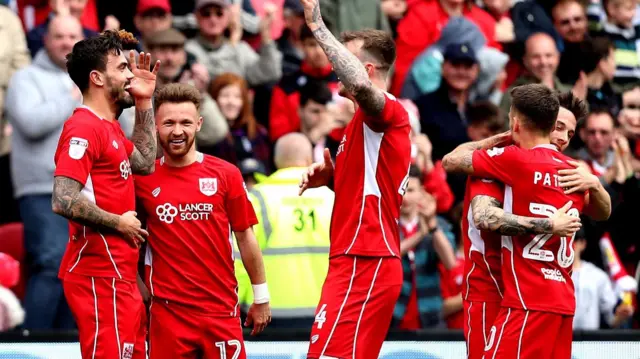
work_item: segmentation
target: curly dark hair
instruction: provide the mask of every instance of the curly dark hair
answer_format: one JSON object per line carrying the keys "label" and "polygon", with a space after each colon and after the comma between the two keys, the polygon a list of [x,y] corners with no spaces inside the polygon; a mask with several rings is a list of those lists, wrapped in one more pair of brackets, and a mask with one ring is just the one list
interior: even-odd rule
{"label": "curly dark hair", "polygon": [[74,45],[72,52],[67,55],[67,69],[70,77],[84,94],[89,87],[89,75],[93,70],[105,71],[106,67],[108,54],[112,54],[118,56],[125,49],[130,49],[138,43],[132,34],[123,30],[118,31],[108,30],[97,36],[91,37],[80,41]]}

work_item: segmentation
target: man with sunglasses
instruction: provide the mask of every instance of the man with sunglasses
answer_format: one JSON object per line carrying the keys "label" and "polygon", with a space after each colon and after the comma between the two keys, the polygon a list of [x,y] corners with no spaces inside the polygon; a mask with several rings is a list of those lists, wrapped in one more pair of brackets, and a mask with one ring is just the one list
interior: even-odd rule
{"label": "man with sunglasses", "polygon": [[235,73],[245,78],[250,85],[254,86],[278,81],[282,73],[281,65],[282,61],[282,56],[271,36],[271,24],[273,20],[273,12],[268,12],[263,18],[260,26],[261,46],[257,54],[246,42],[242,41],[242,31],[238,9],[231,6],[231,0],[197,0],[195,14],[200,31],[196,38],[188,41],[185,45],[185,49],[196,57],[197,61],[207,67],[213,81],[217,75],[227,72]]}

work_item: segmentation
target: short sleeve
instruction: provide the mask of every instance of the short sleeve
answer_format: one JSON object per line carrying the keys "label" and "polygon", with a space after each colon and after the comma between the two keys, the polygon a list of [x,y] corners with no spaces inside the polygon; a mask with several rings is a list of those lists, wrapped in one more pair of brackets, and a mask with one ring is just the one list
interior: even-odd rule
{"label": "short sleeve", "polygon": [[231,228],[235,232],[245,231],[252,226],[258,223],[254,209],[248,197],[248,193],[242,176],[237,168],[233,167],[229,172],[227,179],[229,188],[225,200],[225,205]]}
{"label": "short sleeve", "polygon": [[80,124],[68,121],[64,128],[59,140],[55,158],[56,169],[53,176],[61,176],[73,179],[79,182],[84,186],[88,178],[94,163],[99,157],[102,151],[102,142],[98,129],[88,126],[84,122],[81,126]]}
{"label": "short sleeve", "polygon": [[491,179],[483,179],[474,177],[470,177],[469,181],[470,198],[472,199],[479,195],[483,195],[491,197],[503,202],[504,196],[504,186],[499,182],[495,180]]}
{"label": "short sleeve", "polygon": [[386,128],[395,124],[398,122],[406,121],[408,124],[408,114],[404,108],[394,96],[386,92],[385,93],[385,104],[382,113],[378,116],[375,117],[364,114],[364,121],[369,127],[375,131],[380,132]]}
{"label": "short sleeve", "polygon": [[497,147],[486,150],[477,150],[473,152],[472,162],[474,171],[474,176],[482,178],[495,179],[500,181],[508,185],[512,186],[514,181],[512,174],[516,173],[515,169],[517,169],[521,163],[522,157],[522,150],[515,146],[510,146],[501,148]]}

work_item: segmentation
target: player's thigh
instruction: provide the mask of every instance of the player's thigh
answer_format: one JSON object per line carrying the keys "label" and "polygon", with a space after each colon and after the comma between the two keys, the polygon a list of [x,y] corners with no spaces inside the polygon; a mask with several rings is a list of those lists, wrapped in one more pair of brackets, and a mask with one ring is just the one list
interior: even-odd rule
{"label": "player's thigh", "polygon": [[133,359],[134,357],[144,359],[146,356],[146,331],[142,323],[145,319],[145,310],[143,301],[136,283],[122,280],[111,279],[114,302],[114,320],[117,324],[118,331],[117,338],[121,344],[119,349],[122,354],[122,359]]}
{"label": "player's thigh", "polygon": [[[552,358],[552,353],[554,346],[548,343],[555,343],[555,337],[557,336],[560,322],[560,316],[542,312],[503,308],[496,320],[496,338],[495,343],[490,350],[495,349],[495,358],[510,358],[531,359]],[[504,310],[509,318],[506,322],[501,320],[504,316]],[[494,356],[486,356],[484,357],[494,358]],[[491,343],[486,344],[488,348]]]}
{"label": "player's thigh", "polygon": [[[315,313],[315,320],[312,326],[309,349],[307,357],[316,359],[325,354],[330,344],[334,346],[342,346],[342,353],[346,359],[352,353],[351,346],[354,341],[345,342],[346,337],[353,338],[357,317],[353,318],[357,313],[356,306],[352,305],[354,300],[353,287],[356,279],[357,257],[341,256],[330,259],[328,274],[322,289],[321,297]],[[336,353],[332,353],[334,357],[341,358]]]}
{"label": "player's thigh", "polygon": [[99,329],[98,306],[98,299],[95,293],[95,279],[91,277],[80,276],[67,274],[63,282],[64,293],[68,304],[76,321],[78,329],[82,358],[93,358],[97,349],[97,344]]}
{"label": "player's thigh", "polygon": [[365,298],[361,304],[359,300],[354,301],[356,306],[362,306],[356,323],[356,330],[353,336],[354,344],[353,353],[355,359],[377,358],[390,326],[394,309],[402,287],[402,268],[400,260],[393,258],[380,259],[380,266],[376,265],[376,270],[366,293],[353,298],[355,299]]}
{"label": "player's thigh", "polygon": [[572,348],[573,320],[573,316],[561,316],[561,321],[558,332],[556,338],[552,355],[552,358],[557,359],[571,359]]}
{"label": "player's thigh", "polygon": [[204,354],[203,359],[246,359],[246,354],[242,329],[239,317],[225,318],[211,317],[213,318],[202,318],[202,327],[204,335],[201,338],[200,346],[201,346]]}
{"label": "player's thigh", "polygon": [[496,331],[492,329],[495,320],[500,310],[500,302],[476,302],[464,301],[464,334],[467,346],[468,359],[481,359],[484,353],[485,347],[491,338],[495,339],[495,335]]}
{"label": "player's thigh", "polygon": [[147,351],[148,347],[147,342],[149,320],[146,308],[143,303],[141,306],[139,322],[134,351],[133,359],[147,359]]}
{"label": "player's thigh", "polygon": [[167,358],[186,359],[196,359],[198,351],[197,342],[190,335],[194,327],[185,321],[179,310],[175,310],[163,301],[159,300],[154,300],[151,305],[149,316],[149,359],[163,359]]}

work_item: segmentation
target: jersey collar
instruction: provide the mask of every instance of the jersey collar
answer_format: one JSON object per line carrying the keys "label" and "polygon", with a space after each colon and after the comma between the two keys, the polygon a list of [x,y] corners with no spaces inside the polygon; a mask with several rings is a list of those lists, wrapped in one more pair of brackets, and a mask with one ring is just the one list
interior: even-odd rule
{"label": "jersey collar", "polygon": [[544,148],[552,150],[558,152],[558,150],[556,146],[552,144],[541,144],[533,147],[532,149],[540,148]]}
{"label": "jersey collar", "polygon": [[[204,157],[203,153],[197,151],[196,154],[196,162],[201,163],[203,162],[204,158]],[[165,158],[163,155],[160,160],[160,164],[161,166],[164,165],[165,159]]]}
{"label": "jersey collar", "polygon": [[101,120],[106,120],[103,118],[99,115],[92,109],[89,106],[82,104],[81,105],[77,107],[83,109],[84,109],[90,112],[95,116]]}

